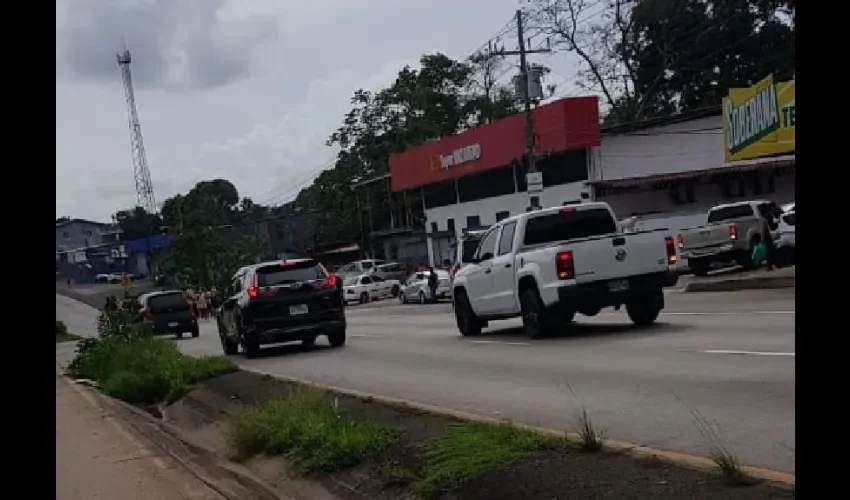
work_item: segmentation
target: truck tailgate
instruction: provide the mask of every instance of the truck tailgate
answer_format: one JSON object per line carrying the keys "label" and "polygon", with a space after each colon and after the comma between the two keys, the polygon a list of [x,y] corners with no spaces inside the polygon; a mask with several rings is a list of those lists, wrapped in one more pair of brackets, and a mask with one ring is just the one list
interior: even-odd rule
{"label": "truck tailgate", "polygon": [[703,226],[688,230],[683,233],[683,246],[686,251],[697,251],[701,249],[707,249],[728,243],[731,223],[724,223],[722,224]]}
{"label": "truck tailgate", "polygon": [[579,284],[669,271],[664,231],[649,231],[609,236],[572,242],[560,250],[572,250],[575,264],[576,280]]}

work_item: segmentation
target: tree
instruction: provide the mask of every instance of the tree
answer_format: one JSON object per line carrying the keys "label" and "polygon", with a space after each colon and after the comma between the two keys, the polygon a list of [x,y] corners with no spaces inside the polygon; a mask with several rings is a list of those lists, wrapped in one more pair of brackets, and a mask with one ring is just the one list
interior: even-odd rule
{"label": "tree", "polygon": [[588,91],[601,93],[603,106],[607,109],[606,124],[628,122],[718,104],[729,88],[749,85],[773,72],[781,80],[794,74],[794,0],[601,0],[526,0],[533,8],[532,23],[537,32],[551,36],[554,49],[576,54],[582,63],[576,79],[578,85]]}
{"label": "tree", "polygon": [[146,237],[155,234],[159,234],[162,229],[162,221],[159,215],[148,213],[144,208],[137,206],[132,209],[119,211],[114,214],[112,218],[121,231],[122,240],[132,240]]}
{"label": "tree", "polygon": [[63,222],[68,222],[71,220],[70,217],[66,216],[61,216],[57,218],[56,219],[56,224],[65,223]]}

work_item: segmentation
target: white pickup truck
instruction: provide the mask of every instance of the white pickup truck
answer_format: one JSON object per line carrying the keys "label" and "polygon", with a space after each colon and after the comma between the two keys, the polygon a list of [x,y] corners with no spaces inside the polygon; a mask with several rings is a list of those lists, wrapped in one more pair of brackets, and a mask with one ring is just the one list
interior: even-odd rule
{"label": "white pickup truck", "polygon": [[623,233],[608,203],[595,202],[531,211],[503,220],[492,227],[482,239],[470,263],[458,271],[453,283],[453,300],[458,329],[463,336],[477,336],[489,321],[522,316],[525,332],[531,338],[543,337],[559,325],[571,322],[576,312],[589,316],[597,315],[604,307],[625,305],[628,315],[636,325],[653,324],[664,306],[663,287],[675,285],[679,277],[669,269],[677,260],[675,242],[662,230]]}

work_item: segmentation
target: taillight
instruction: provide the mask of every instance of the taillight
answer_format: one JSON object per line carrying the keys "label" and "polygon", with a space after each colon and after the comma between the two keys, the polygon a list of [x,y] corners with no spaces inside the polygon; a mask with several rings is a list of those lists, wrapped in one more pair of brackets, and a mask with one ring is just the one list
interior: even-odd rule
{"label": "taillight", "polygon": [[682,233],[679,233],[677,236],[677,244],[680,249],[683,248],[684,244],[684,237]]}
{"label": "taillight", "polygon": [[675,245],[672,237],[665,237],[665,243],[667,256],[667,260],[669,265],[675,264],[677,262],[677,258]]}
{"label": "taillight", "polygon": [[556,272],[559,279],[570,279],[574,278],[575,274],[573,255],[572,251],[568,251],[564,252],[559,252],[556,256],[555,262],[556,266]]}
{"label": "taillight", "polygon": [[248,287],[247,292],[249,298],[256,298],[259,294],[259,290],[257,286],[257,275],[253,273],[251,281],[251,285]]}
{"label": "taillight", "polygon": [[336,288],[338,284],[338,277],[334,274],[329,273],[323,266],[322,268],[326,278],[319,282],[314,285],[315,288],[320,289]]}
{"label": "taillight", "polygon": [[737,238],[737,229],[735,225],[729,225],[728,229],[729,237],[730,240],[736,240]]}
{"label": "taillight", "polygon": [[145,319],[149,319],[149,321],[152,317],[152,312],[150,308],[145,308],[143,311],[143,315]]}

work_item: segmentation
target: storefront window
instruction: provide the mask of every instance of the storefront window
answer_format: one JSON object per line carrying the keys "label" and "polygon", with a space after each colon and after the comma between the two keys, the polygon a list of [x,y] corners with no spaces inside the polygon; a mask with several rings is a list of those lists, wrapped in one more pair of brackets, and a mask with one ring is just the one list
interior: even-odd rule
{"label": "storefront window", "polygon": [[507,166],[464,177],[458,179],[458,192],[460,202],[467,202],[511,194],[515,192],[512,166]]}

